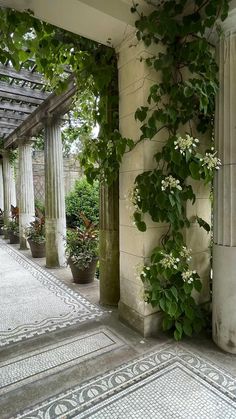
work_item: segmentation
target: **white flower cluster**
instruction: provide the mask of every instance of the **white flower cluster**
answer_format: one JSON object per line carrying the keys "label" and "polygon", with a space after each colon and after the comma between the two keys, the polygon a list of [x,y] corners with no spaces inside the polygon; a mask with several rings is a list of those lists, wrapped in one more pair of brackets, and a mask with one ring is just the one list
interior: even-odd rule
{"label": "white flower cluster", "polygon": [[176,150],[178,149],[183,156],[188,150],[191,153],[195,147],[197,147],[198,142],[199,144],[199,140],[196,138],[191,137],[189,134],[186,134],[186,138],[183,138],[180,136],[179,135],[176,141],[174,141],[175,148]]}
{"label": "white flower cluster", "polygon": [[192,259],[191,255],[192,251],[193,250],[189,248],[189,249],[185,246],[183,246],[181,252],[180,250],[180,255],[181,257],[187,259],[185,260],[190,261]]}
{"label": "white flower cluster", "polygon": [[145,266],[142,264],[137,264],[134,269],[135,269],[136,277],[137,280],[139,280],[141,275],[142,276],[145,278],[147,275],[147,271],[151,270],[150,269],[150,267],[146,266]]}
{"label": "white flower cluster", "polygon": [[150,269],[150,267],[146,266],[144,266],[142,271],[141,274],[144,278],[147,276],[147,271],[151,270]]}
{"label": "white flower cluster", "polygon": [[[139,193],[139,190],[136,186],[135,188],[130,190],[128,194],[129,199],[135,209],[137,210],[139,209],[138,205],[138,201],[139,202],[141,201],[141,197]],[[125,197],[126,199],[126,196]]]}
{"label": "white flower cluster", "polygon": [[186,270],[188,271],[182,272],[182,278],[184,282],[186,282],[190,284],[194,281],[193,275],[197,274],[196,273],[195,269],[194,271],[190,270]]}
{"label": "white flower cluster", "polygon": [[165,268],[169,268],[178,269],[178,267],[177,265],[180,260],[179,258],[175,258],[172,254],[173,253],[167,254],[161,251],[161,253],[164,257],[159,263]]}
{"label": "white flower cluster", "polygon": [[[175,188],[179,190],[182,190],[182,187],[180,185],[180,181],[172,176],[173,175],[168,175],[170,176],[165,177],[165,179],[161,181],[162,187],[161,185],[161,190],[164,191],[168,188],[173,189]],[[174,192],[172,191],[171,191],[172,193]]]}
{"label": "white flower cluster", "polygon": [[206,155],[201,159],[202,163],[203,166],[207,166],[209,170],[215,170],[213,169],[219,170],[221,165],[221,160],[217,157],[216,156],[217,152],[214,152],[214,147],[211,148],[212,153],[206,153]]}

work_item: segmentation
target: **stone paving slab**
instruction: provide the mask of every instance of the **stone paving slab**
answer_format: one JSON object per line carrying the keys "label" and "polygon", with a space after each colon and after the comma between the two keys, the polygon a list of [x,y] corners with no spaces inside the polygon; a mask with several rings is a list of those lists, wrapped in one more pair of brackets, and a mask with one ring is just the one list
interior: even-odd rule
{"label": "stone paving slab", "polygon": [[5,362],[0,362],[0,374],[1,378],[0,385],[0,395],[4,394],[31,382],[41,379],[87,360],[92,357],[98,356],[102,354],[124,346],[124,342],[117,338],[112,332],[107,329],[100,329],[100,330],[80,335],[75,338],[65,339],[56,344],[47,346],[42,349],[28,353],[22,356],[15,357]]}
{"label": "stone paving slab", "polygon": [[106,313],[95,305],[92,304],[79,294],[73,291],[59,280],[53,275],[37,265],[30,261],[19,252],[0,241],[0,346],[4,346],[10,343],[16,342],[59,329],[72,325],[99,318]]}
{"label": "stone paving slab", "polygon": [[87,418],[94,419],[173,419],[236,419],[236,379],[208,360],[184,349],[179,345],[170,345],[157,352],[146,355],[76,387],[26,411],[18,413],[14,418],[35,419],[64,419],[74,418],[83,419]]}

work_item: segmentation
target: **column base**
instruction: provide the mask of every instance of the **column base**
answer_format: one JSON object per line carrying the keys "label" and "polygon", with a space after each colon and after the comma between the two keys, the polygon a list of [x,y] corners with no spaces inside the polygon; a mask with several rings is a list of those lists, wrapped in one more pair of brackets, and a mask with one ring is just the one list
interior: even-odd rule
{"label": "column base", "polygon": [[213,310],[212,323],[213,339],[217,346],[229,353],[236,354],[236,289],[236,247],[218,245],[214,245],[213,250],[213,300],[212,304]]}
{"label": "column base", "polygon": [[27,240],[24,238],[20,237],[20,248],[18,249],[23,250],[28,250],[29,248],[29,246]]}
{"label": "column base", "polygon": [[118,305],[119,313],[119,320],[129,325],[133,329],[137,331],[144,337],[159,337],[162,332],[162,313],[158,312],[145,316],[144,316],[137,312],[127,305],[120,301]]}
{"label": "column base", "polygon": [[[24,213],[20,212],[19,217],[19,225],[20,243],[20,250],[25,250],[29,249],[28,241],[27,240],[25,236],[24,231],[27,227],[29,227],[31,222],[34,221],[35,217],[34,216],[34,209],[29,213]],[[31,200],[34,201],[34,199]]]}
{"label": "column base", "polygon": [[116,231],[100,230],[99,235],[100,256],[99,260],[100,280],[100,304],[102,305],[117,306],[120,298],[120,292],[119,269],[119,233]]}
{"label": "column base", "polygon": [[46,219],[45,225],[46,229],[46,267],[49,268],[65,267],[66,263],[65,249],[66,239],[66,231],[65,220],[64,218],[52,219]]}

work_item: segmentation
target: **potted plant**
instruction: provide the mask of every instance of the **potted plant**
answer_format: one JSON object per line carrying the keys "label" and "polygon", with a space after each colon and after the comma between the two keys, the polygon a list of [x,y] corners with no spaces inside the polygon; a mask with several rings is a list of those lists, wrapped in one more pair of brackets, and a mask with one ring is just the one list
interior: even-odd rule
{"label": "potted plant", "polygon": [[24,232],[29,244],[31,251],[32,257],[35,258],[40,258],[45,257],[45,245],[46,241],[45,236],[45,218],[41,211],[37,208],[35,210],[35,220],[31,222],[29,226],[26,226]]}
{"label": "potted plant", "polygon": [[8,237],[10,242],[10,244],[18,244],[19,242],[19,225],[17,221],[16,220],[12,220],[7,224],[6,229],[8,233]]}
{"label": "potted plant", "polygon": [[83,223],[83,227],[77,227],[74,229],[68,229],[67,234],[66,253],[67,257],[67,261],[71,269],[72,275],[75,283],[83,284],[92,282],[94,280],[95,274],[98,258],[98,233],[97,226],[91,221],[86,218],[84,214],[80,214]]}
{"label": "potted plant", "polygon": [[18,244],[19,242],[19,208],[16,206],[15,208],[12,204],[11,207],[11,221],[8,222],[7,225],[4,225],[3,229],[5,232],[5,237],[9,238],[10,242],[10,244]]}
{"label": "potted plant", "polygon": [[3,227],[4,225],[4,214],[2,209],[0,207],[0,235],[3,235],[4,233]]}

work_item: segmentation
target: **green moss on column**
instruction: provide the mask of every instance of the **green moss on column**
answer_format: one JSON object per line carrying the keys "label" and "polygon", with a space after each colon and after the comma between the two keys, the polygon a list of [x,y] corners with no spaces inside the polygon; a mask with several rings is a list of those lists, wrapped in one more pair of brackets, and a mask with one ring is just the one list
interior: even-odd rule
{"label": "green moss on column", "polygon": [[111,186],[101,185],[100,190],[100,252],[99,256],[100,264],[100,304],[114,306],[118,304],[120,296],[119,269],[119,182],[117,179]]}

